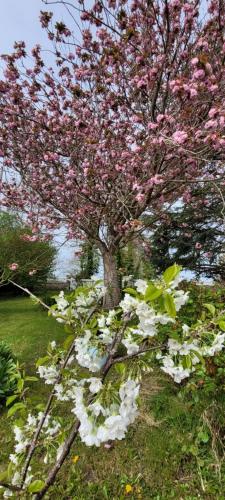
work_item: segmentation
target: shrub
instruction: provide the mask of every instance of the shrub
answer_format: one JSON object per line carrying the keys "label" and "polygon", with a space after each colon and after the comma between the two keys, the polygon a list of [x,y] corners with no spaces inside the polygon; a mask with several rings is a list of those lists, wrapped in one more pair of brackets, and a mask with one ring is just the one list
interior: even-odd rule
{"label": "shrub", "polygon": [[13,393],[16,387],[17,374],[17,370],[15,358],[10,348],[3,340],[0,344],[0,403],[3,403],[8,396]]}
{"label": "shrub", "polygon": [[[0,288],[0,296],[11,295],[18,294],[18,289],[11,283],[6,284],[10,279],[22,286],[37,291],[45,286],[47,279],[51,272],[54,262],[54,258],[56,254],[56,250],[51,242],[43,240],[42,234],[38,236],[33,235],[29,227],[27,227],[19,217],[15,215],[0,211],[0,245],[1,249],[0,258],[0,274],[6,286]],[[12,263],[15,263],[17,267],[13,270],[9,268]]]}

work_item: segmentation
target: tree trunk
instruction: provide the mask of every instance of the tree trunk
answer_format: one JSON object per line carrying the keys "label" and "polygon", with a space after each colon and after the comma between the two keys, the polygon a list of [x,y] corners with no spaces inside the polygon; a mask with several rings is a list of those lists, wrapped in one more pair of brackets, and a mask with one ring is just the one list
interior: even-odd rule
{"label": "tree trunk", "polygon": [[104,273],[104,286],[106,287],[106,291],[103,302],[103,307],[106,309],[112,309],[118,305],[121,299],[121,289],[120,280],[117,267],[117,263],[116,254],[109,251],[104,251],[102,255],[103,259]]}

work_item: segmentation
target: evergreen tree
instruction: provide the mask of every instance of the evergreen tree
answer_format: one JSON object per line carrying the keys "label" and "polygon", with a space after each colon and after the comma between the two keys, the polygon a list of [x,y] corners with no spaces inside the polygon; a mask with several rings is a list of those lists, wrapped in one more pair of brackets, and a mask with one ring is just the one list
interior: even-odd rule
{"label": "evergreen tree", "polygon": [[162,222],[156,224],[154,232],[148,237],[151,245],[151,260],[154,267],[160,272],[165,270],[171,263],[176,262],[185,268],[195,272],[196,276],[205,275],[208,277],[224,279],[225,275],[225,266],[224,257],[225,253],[224,234],[224,198],[222,190],[219,192],[212,189],[207,192],[205,188],[200,196],[200,188],[193,190],[190,199],[170,210],[166,219]]}

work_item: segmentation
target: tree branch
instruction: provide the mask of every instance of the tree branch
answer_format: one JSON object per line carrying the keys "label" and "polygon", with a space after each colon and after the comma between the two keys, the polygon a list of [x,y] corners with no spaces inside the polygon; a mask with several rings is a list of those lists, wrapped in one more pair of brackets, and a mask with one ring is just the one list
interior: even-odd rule
{"label": "tree branch", "polygon": [[152,351],[157,349],[161,349],[167,346],[165,345],[167,344],[162,344],[160,345],[159,345],[143,349],[141,349],[136,353],[130,355],[120,356],[122,357],[117,357],[112,360],[112,364],[120,363],[126,360],[134,358],[149,351]]}

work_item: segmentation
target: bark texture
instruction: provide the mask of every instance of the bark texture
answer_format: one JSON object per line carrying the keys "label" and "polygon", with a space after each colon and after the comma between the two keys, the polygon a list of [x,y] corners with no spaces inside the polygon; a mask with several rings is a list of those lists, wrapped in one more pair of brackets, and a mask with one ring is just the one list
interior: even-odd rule
{"label": "bark texture", "polygon": [[118,272],[116,255],[117,254],[109,251],[104,251],[102,257],[103,255],[104,277],[104,284],[106,288],[106,292],[104,298],[103,305],[104,309],[112,309],[118,305],[121,299],[121,286]]}

